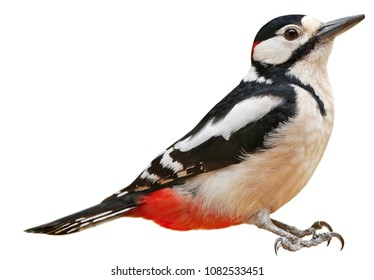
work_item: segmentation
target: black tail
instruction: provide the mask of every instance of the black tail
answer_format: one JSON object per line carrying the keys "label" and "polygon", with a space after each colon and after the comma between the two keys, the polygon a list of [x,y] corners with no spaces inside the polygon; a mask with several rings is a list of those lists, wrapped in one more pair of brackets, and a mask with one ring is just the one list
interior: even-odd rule
{"label": "black tail", "polygon": [[24,231],[30,233],[40,233],[54,235],[59,235],[68,234],[80,231],[117,218],[137,206],[138,196],[135,192],[131,194],[107,199],[99,204],[65,217],[59,219],[52,222],[28,229]]}

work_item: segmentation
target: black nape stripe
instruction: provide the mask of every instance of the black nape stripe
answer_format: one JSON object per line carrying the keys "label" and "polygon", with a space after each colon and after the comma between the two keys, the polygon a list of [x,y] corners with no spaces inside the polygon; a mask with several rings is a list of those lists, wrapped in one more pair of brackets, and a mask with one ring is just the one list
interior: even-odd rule
{"label": "black nape stripe", "polygon": [[316,102],[318,106],[320,112],[322,116],[326,116],[327,115],[325,107],[323,102],[316,93],[313,87],[312,86],[303,84],[300,80],[293,76],[289,77],[289,78],[293,84],[294,84],[302,88],[308,92],[309,92]]}
{"label": "black nape stripe", "polygon": [[[322,116],[326,116],[326,112],[325,107],[323,101],[319,97],[312,86],[310,85],[303,84],[297,77],[293,76],[287,75],[287,73],[292,65],[294,61],[290,61],[284,64],[279,65],[275,66],[261,63],[257,61],[253,61],[251,66],[255,67],[257,73],[260,77],[264,77],[265,79],[269,79],[273,81],[273,85],[276,84],[286,84],[290,85],[293,84],[298,86],[310,93],[313,98],[316,102],[320,112]],[[299,54],[295,54],[296,57]]]}

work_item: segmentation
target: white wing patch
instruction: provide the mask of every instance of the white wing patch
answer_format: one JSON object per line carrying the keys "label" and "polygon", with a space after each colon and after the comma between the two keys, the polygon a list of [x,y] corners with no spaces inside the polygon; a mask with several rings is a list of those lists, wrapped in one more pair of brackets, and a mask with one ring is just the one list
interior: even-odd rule
{"label": "white wing patch", "polygon": [[196,134],[176,143],[174,148],[184,152],[188,151],[200,145],[213,137],[221,136],[228,140],[232,134],[250,123],[260,119],[276,107],[283,103],[284,99],[280,97],[268,96],[262,96],[264,97],[249,98],[235,105],[232,109],[223,119],[218,122],[214,123],[214,119],[210,121]]}
{"label": "white wing patch", "polygon": [[140,176],[141,179],[147,179],[153,183],[159,180],[161,178],[157,175],[152,173],[152,174],[147,171],[147,168]]}
{"label": "white wing patch", "polygon": [[[174,151],[174,148],[171,147],[160,154],[161,158],[159,162],[159,164],[163,167],[161,168],[166,168],[171,170],[175,173],[176,173],[184,169],[184,166],[179,162],[173,159],[170,155],[170,153]],[[152,164],[148,165],[146,169],[141,173],[140,178],[149,180],[151,183],[155,183],[161,179],[162,178],[158,175],[149,171],[152,165],[150,165]],[[117,195],[118,197],[123,195],[120,191]]]}
{"label": "white wing patch", "polygon": [[184,168],[182,164],[180,162],[176,161],[174,161],[170,154],[174,149],[173,148],[169,148],[169,149],[165,151],[162,157],[160,162],[163,167],[168,168],[174,171],[175,172],[177,172],[183,169]]}

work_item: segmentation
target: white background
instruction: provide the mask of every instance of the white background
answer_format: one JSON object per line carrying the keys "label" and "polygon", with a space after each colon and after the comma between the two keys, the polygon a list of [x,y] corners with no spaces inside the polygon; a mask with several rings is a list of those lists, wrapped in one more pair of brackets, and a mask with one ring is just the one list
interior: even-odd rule
{"label": "white background", "polygon": [[[372,46],[373,10],[369,1],[349,1],[345,4],[334,1],[157,1],[2,1],[0,5],[0,157],[1,214],[0,245],[1,254],[0,279],[114,279],[109,271],[116,266],[193,268],[204,270],[204,266],[262,266],[265,274],[261,279],[274,279],[357,278],[372,275],[373,231],[372,213],[373,163],[373,50]],[[367,19],[337,39],[329,63],[330,80],[335,93],[336,119],[333,134],[326,153],[312,180],[298,196],[273,215],[277,219],[304,229],[319,219],[328,221],[346,240],[344,251],[339,251],[340,243],[334,239],[328,249],[323,245],[293,253],[282,250],[275,256],[272,245],[277,236],[252,226],[243,225],[220,230],[180,232],[168,230],[142,219],[123,218],[96,228],[68,236],[53,236],[26,234],[23,230],[93,205],[130,183],[157,154],[192,128],[210,108],[239,83],[250,67],[250,49],[254,37],[260,27],[273,17],[293,13],[308,14],[325,21],[365,12]],[[249,275],[218,278],[249,279]],[[191,279],[210,278],[202,275]]]}

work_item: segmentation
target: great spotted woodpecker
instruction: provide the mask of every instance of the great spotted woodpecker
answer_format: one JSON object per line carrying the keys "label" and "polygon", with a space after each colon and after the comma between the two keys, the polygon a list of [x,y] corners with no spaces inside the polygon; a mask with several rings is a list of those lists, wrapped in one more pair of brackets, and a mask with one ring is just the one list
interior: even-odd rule
{"label": "great spotted woodpecker", "polygon": [[[306,15],[288,15],[273,19],[260,29],[254,40],[251,57],[252,66],[240,84],[207,113],[203,119],[188,133],[169,147],[152,161],[149,165],[130,185],[110,196],[97,205],[49,223],[26,230],[27,232],[57,235],[73,233],[119,217],[141,217],[152,220],[164,227],[175,230],[216,229],[246,223],[271,231],[279,236],[275,243],[276,253],[280,247],[292,251],[330,241],[334,236],[340,240],[343,248],[344,242],[340,234],[334,232],[326,222],[316,222],[307,230],[300,230],[270,218],[271,214],[291,199],[307,184],[323,155],[332,130],[334,113],[333,100],[326,69],[334,38],[364,19],[364,15],[348,17],[325,23]],[[316,233],[324,227],[328,228],[328,232]],[[310,239],[302,239],[310,234]]]}

